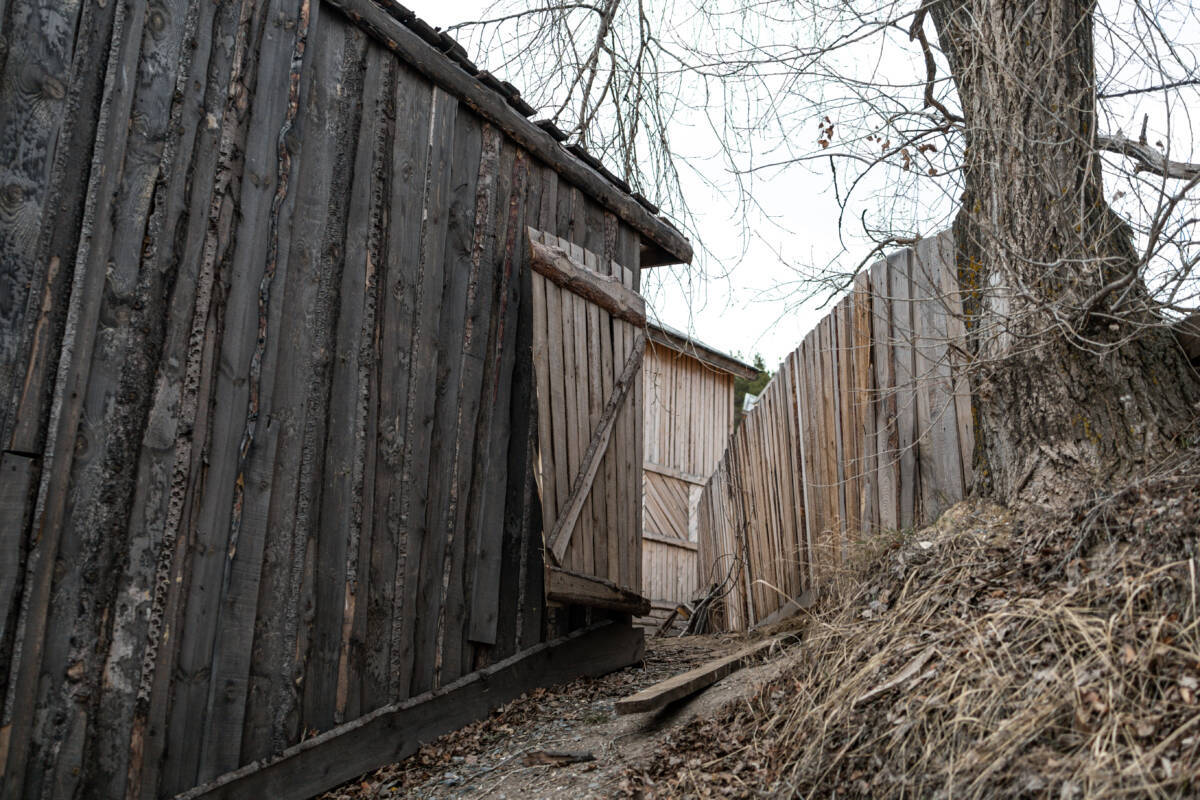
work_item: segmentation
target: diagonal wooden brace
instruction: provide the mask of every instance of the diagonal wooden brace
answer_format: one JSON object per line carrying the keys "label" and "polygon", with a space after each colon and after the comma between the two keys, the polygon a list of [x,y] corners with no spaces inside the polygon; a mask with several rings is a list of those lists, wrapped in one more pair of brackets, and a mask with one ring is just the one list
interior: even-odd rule
{"label": "diagonal wooden brace", "polygon": [[615,384],[597,426],[594,431],[565,505],[546,541],[557,563],[561,564],[568,547],[579,516],[608,446],[616,417],[634,381],[639,374],[644,354],[646,338],[644,332],[639,332],[620,376]]}

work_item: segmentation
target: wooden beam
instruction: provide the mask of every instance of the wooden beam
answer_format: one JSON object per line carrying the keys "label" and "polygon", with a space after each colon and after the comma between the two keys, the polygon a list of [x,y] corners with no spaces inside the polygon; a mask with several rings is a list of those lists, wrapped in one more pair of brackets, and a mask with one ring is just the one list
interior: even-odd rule
{"label": "wooden beam", "polygon": [[661,464],[649,462],[644,462],[644,469],[657,474],[700,486],[704,486],[708,483],[708,478],[684,472],[680,470]]}
{"label": "wooden beam", "polygon": [[647,532],[642,532],[643,539],[670,546],[696,551],[698,547],[697,543],[685,540],[664,536],[658,534]]}
{"label": "wooden beam", "polygon": [[549,565],[546,569],[546,593],[548,601],[622,611],[638,616],[644,616],[650,612],[651,605],[649,601],[633,591],[619,587],[614,583],[605,579],[573,572]]}
{"label": "wooden beam", "polygon": [[477,114],[497,126],[519,145],[601,203],[648,239],[661,247],[682,263],[690,263],[693,255],[690,243],[674,228],[654,216],[631,196],[625,193],[580,159],[568,152],[547,133],[508,105],[504,98],[423,40],[372,0],[329,0],[329,4],[341,11],[356,25],[404,60],[410,67],[455,96]]}
{"label": "wooden beam", "polygon": [[645,348],[645,334],[639,332],[624,368],[614,387],[583,457],[578,474],[564,508],[560,510],[553,529],[546,539],[547,546],[554,555],[558,563],[562,564],[578,518],[607,448],[618,412],[640,370]]}
{"label": "wooden beam", "polygon": [[757,657],[781,642],[781,636],[764,640],[728,656],[711,661],[697,668],[653,685],[632,695],[615,702],[615,709],[619,715],[657,710],[670,703],[696,693],[738,670]]}
{"label": "wooden beam", "polygon": [[310,797],[382,766],[402,760],[418,750],[421,745],[473,721],[531,689],[560,683],[582,676],[599,676],[641,660],[644,650],[644,632],[621,623],[605,621],[550,642],[544,643],[469,675],[445,687],[383,708],[295,745],[274,758],[252,763],[177,796],[177,800],[257,800],[274,797]]}
{"label": "wooden beam", "polygon": [[606,310],[613,316],[643,328],[646,323],[644,300],[640,295],[624,286],[618,279],[591,271],[571,257],[567,252],[557,245],[544,243],[534,238],[537,232],[530,228],[529,233],[533,269],[567,291],[571,292]]}

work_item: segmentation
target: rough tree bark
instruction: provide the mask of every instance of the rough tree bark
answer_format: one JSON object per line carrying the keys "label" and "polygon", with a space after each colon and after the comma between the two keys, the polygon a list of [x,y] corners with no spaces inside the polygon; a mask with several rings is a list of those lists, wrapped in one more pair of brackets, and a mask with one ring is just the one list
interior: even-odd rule
{"label": "rough tree bark", "polygon": [[963,204],[956,226],[961,247],[960,278],[971,297],[967,305],[971,344],[977,361],[977,473],[984,481],[979,488],[1003,501],[1067,502],[1134,476],[1183,445],[1184,428],[1195,423],[1200,382],[1172,335],[1162,326],[1143,286],[1129,230],[1105,202],[1097,150],[1092,5],[1084,0],[932,0],[926,6],[950,65],[963,108],[967,140]]}

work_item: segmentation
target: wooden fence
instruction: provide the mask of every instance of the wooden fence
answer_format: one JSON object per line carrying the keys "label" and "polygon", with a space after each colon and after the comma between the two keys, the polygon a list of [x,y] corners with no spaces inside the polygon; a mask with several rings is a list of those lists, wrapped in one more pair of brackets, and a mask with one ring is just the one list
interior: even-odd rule
{"label": "wooden fence", "polygon": [[970,395],[964,372],[964,331],[950,234],[942,234],[890,255],[856,277],[851,290],[784,361],[753,410],[730,438],[726,452],[700,497],[699,578],[702,587],[729,579],[722,624],[733,631],[747,628],[835,573],[850,547],[864,533],[926,524],[963,496],[970,481],[973,440]]}

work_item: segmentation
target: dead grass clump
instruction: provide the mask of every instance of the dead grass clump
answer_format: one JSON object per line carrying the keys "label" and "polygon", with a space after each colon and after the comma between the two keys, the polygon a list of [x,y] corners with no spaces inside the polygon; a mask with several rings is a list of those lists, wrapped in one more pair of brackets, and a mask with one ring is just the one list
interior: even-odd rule
{"label": "dead grass clump", "polygon": [[685,727],[646,769],[629,774],[623,786],[635,796],[835,796],[927,798],[1179,796],[1200,794],[1200,638],[1196,544],[1200,523],[1200,483],[1194,473],[1178,473],[1071,512],[1010,514],[998,508],[961,503],[928,528],[862,566],[856,591],[830,602],[803,623],[803,655],[794,670],[717,717]]}

